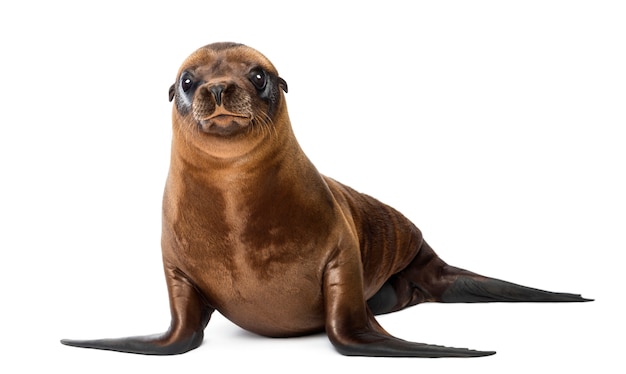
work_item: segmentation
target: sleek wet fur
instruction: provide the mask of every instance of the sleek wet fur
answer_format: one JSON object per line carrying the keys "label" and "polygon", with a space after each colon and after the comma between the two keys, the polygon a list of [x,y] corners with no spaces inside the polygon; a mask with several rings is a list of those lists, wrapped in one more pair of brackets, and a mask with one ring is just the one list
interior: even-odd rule
{"label": "sleek wet fur", "polygon": [[426,357],[470,357],[492,355],[493,351],[477,351],[408,342],[391,336],[377,322],[373,315],[397,311],[422,302],[571,302],[588,301],[578,295],[541,291],[486,277],[448,265],[436,255],[413,224],[396,210],[318,173],[299,146],[291,127],[283,92],[287,92],[287,85],[267,58],[255,50],[239,44],[217,43],[200,48],[184,62],[170,91],[170,100],[174,100],[171,163],[163,200],[162,254],[171,308],[171,325],[165,333],[148,336],[95,340],[62,340],[67,345],[145,354],[179,354],[198,347],[203,339],[203,331],[215,309],[243,328],[262,335],[277,337],[297,336],[325,330],[334,347],[344,355]]}

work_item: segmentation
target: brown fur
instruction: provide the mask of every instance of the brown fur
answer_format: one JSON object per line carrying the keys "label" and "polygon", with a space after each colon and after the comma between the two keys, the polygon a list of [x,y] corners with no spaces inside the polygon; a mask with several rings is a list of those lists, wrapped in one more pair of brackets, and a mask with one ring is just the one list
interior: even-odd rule
{"label": "brown fur", "polygon": [[[177,83],[170,91],[170,99],[176,99],[172,117],[173,131],[171,162],[163,202],[162,252],[172,314],[171,329],[159,336],[81,342],[64,341],[71,345],[152,354],[180,353],[198,346],[211,314],[215,309],[241,327],[259,334],[276,337],[295,336],[324,330],[341,353],[359,355],[439,357],[444,356],[480,356],[494,353],[442,347],[407,342],[390,336],[374,319],[374,313],[386,313],[425,301],[473,301],[473,295],[464,300],[453,286],[459,277],[475,283],[488,279],[447,265],[425,243],[419,230],[396,210],[320,174],[302,151],[293,133],[282,90],[286,91],[286,84],[269,60],[253,49],[240,45],[220,43],[200,48],[184,62],[178,73]],[[266,85],[260,88],[251,82],[261,77],[258,68],[267,76]]]}

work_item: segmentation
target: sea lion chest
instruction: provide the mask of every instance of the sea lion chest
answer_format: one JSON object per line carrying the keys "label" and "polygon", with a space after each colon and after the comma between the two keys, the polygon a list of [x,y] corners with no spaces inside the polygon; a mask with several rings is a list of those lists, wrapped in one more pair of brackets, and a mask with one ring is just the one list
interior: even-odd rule
{"label": "sea lion chest", "polygon": [[236,324],[255,333],[272,336],[288,336],[321,330],[324,325],[322,279],[326,262],[336,239],[333,230],[337,217],[331,196],[323,193],[324,189],[305,192],[301,185],[273,179],[258,180],[253,183],[245,183],[240,180],[228,184],[231,188],[222,188],[208,182],[187,177],[183,181],[168,180],[164,201],[163,253],[166,264],[180,269],[190,279],[211,305]]}

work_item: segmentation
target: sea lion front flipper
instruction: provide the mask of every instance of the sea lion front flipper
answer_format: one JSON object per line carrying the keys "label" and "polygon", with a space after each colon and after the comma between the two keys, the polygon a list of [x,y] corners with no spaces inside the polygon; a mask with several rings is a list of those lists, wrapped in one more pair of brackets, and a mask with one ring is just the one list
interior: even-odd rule
{"label": "sea lion front flipper", "polygon": [[426,358],[443,357],[476,357],[492,355],[494,351],[476,351],[463,348],[455,348],[410,342],[393,337],[380,326],[367,306],[363,296],[363,277],[358,255],[354,256],[355,252],[339,250],[326,266],[323,285],[326,320],[326,331],[330,341],[341,354],[352,356],[409,357],[422,357]]}
{"label": "sea lion front flipper", "polygon": [[[451,357],[480,357],[494,355],[496,351],[480,351],[463,348],[450,347],[406,341],[395,337],[386,332],[377,322],[371,312],[367,311],[368,317],[368,323],[365,329],[358,330],[351,332],[347,331],[343,336],[338,335],[337,331],[333,331],[331,340],[337,351],[344,355],[353,356],[396,357],[434,358]],[[330,331],[328,336],[331,337]]]}
{"label": "sea lion front flipper", "polygon": [[171,269],[165,268],[172,318],[170,327],[165,333],[151,335],[108,339],[86,340],[60,340],[64,344],[70,346],[152,355],[169,355],[183,353],[198,347],[202,342],[205,328],[214,309],[209,306],[184,274],[176,269]]}

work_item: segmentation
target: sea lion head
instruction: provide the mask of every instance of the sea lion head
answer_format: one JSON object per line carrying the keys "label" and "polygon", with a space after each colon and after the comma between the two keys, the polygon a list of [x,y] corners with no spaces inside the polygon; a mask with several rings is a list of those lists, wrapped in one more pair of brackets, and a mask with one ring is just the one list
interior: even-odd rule
{"label": "sea lion head", "polygon": [[277,125],[278,117],[284,109],[284,98],[281,90],[287,93],[287,83],[279,77],[276,69],[268,59],[257,51],[242,44],[230,43],[215,43],[203,47],[191,54],[184,62],[179,70],[176,81],[169,89],[169,101],[174,100],[174,126],[186,133],[186,138],[208,138],[216,141],[255,137],[262,133],[276,131],[272,127]]}

